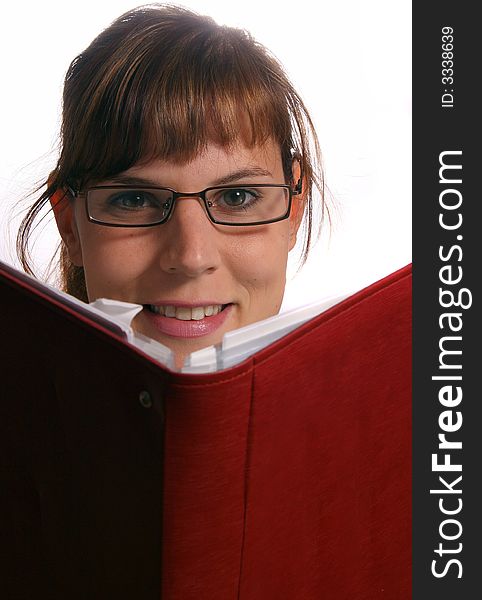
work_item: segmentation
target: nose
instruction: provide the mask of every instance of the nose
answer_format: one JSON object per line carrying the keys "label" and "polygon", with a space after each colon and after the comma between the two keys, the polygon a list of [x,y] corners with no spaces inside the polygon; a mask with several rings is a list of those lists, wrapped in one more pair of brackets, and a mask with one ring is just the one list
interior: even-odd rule
{"label": "nose", "polygon": [[172,214],[168,222],[161,226],[159,233],[162,240],[160,256],[161,267],[165,272],[183,275],[189,277],[196,277],[202,274],[214,272],[219,266],[221,261],[220,244],[220,232],[210,220],[206,213],[201,199],[193,197],[180,197],[176,199]]}

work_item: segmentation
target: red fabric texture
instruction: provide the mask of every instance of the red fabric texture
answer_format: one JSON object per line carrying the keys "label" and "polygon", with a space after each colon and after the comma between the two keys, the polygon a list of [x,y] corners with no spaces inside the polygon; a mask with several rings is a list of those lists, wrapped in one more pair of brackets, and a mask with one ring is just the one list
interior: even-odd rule
{"label": "red fabric texture", "polygon": [[[12,598],[70,598],[252,600],[407,599],[411,594],[411,272],[409,266],[349,298],[236,367],[210,375],[173,374],[103,330],[14,281],[6,273],[1,279],[4,337],[1,414],[2,472],[6,516],[0,540]],[[138,395],[145,389],[154,401],[151,408],[142,407]]]}

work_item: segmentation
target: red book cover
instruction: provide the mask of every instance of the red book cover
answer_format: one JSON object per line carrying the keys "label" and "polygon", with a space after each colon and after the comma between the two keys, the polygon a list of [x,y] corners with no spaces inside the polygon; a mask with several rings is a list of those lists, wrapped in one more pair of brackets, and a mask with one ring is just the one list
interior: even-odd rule
{"label": "red book cover", "polygon": [[1,387],[2,495],[1,556],[9,598],[179,600],[283,600],[406,599],[411,597],[411,270],[408,266],[344,300],[234,367],[218,372],[197,375],[172,372],[124,341],[117,333],[51,298],[3,269],[0,278],[2,305],[2,383]]}

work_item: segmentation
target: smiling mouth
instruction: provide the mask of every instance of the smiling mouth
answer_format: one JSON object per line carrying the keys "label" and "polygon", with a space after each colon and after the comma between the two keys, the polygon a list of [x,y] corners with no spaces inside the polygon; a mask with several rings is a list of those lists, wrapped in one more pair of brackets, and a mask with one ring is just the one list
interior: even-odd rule
{"label": "smiling mouth", "polygon": [[151,313],[166,317],[183,321],[198,321],[203,319],[206,317],[211,317],[216,315],[223,311],[230,304],[219,304],[203,306],[193,307],[166,305],[156,305],[148,304],[143,306]]}
{"label": "smiling mouth", "polygon": [[216,304],[197,306],[156,305],[148,304],[144,305],[145,314],[150,324],[150,331],[155,331],[159,334],[166,335],[174,339],[193,338],[215,334],[224,326],[228,319],[232,319],[234,303]]}

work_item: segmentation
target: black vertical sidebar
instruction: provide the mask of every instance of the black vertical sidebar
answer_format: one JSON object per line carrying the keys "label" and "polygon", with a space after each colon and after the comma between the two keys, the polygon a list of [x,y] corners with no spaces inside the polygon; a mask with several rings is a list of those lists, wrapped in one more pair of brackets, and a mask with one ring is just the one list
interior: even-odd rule
{"label": "black vertical sidebar", "polygon": [[482,273],[482,195],[478,176],[482,171],[482,154],[479,141],[482,137],[482,122],[479,105],[482,37],[480,21],[476,16],[473,2],[413,2],[413,313],[413,599],[418,600],[472,599],[479,596],[482,579],[481,549],[482,539],[482,395],[478,378],[482,371],[482,334],[479,283]]}

